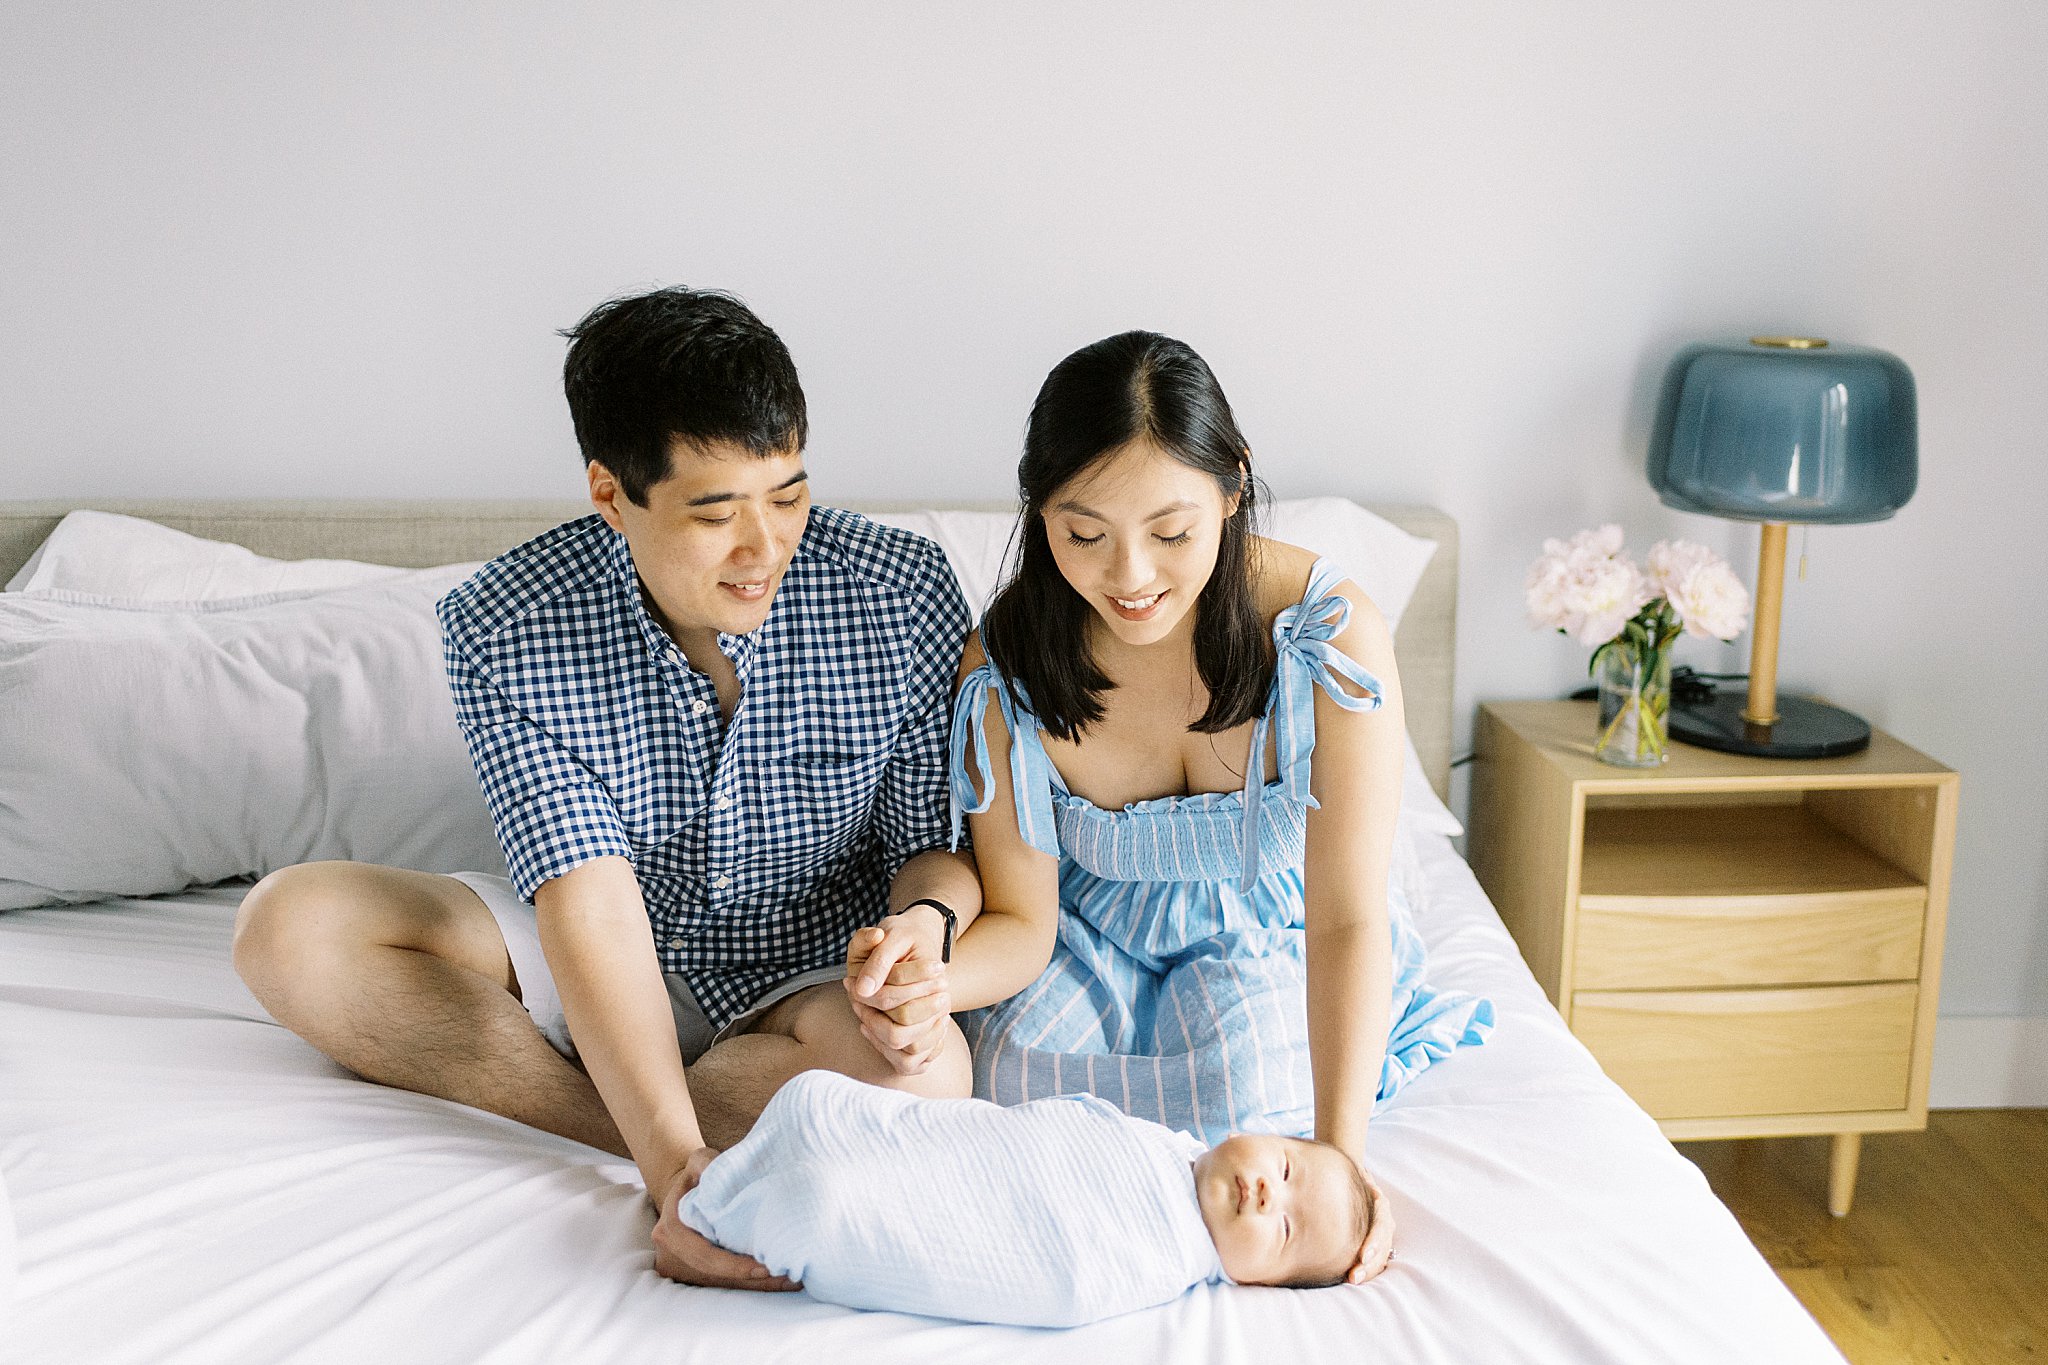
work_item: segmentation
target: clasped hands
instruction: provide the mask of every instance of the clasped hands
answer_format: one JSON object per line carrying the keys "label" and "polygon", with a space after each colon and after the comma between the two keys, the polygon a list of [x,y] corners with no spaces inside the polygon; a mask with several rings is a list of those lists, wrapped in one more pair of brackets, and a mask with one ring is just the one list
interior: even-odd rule
{"label": "clasped hands", "polygon": [[916,904],[904,912],[884,918],[875,926],[856,931],[848,943],[845,985],[853,1012],[864,1036],[899,1075],[920,1074],[930,1066],[944,1037],[951,1006],[947,967],[941,959],[945,919],[932,907]]}

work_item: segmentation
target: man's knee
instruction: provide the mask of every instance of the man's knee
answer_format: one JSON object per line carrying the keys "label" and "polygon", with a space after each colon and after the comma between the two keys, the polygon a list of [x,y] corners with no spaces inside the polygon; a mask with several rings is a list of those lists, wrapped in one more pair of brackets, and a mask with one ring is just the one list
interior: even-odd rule
{"label": "man's knee", "polygon": [[317,975],[333,956],[345,952],[350,926],[347,863],[312,863],[280,869],[264,877],[246,894],[238,910],[234,930],[232,956],[235,969],[259,996],[283,981]]}
{"label": "man's knee", "polygon": [[849,1009],[847,1020],[847,1036],[837,1054],[839,1064],[833,1068],[871,1084],[928,1098],[966,1098],[972,1093],[972,1070],[967,1043],[958,1025],[950,1017],[943,1022],[941,1039],[920,1070],[907,1072],[899,1070],[860,1030]]}
{"label": "man's knee", "polygon": [[842,988],[835,984],[814,988],[764,1020],[768,1031],[783,1032],[804,1046],[808,1060],[815,1069],[829,1069],[872,1084],[932,1098],[964,1098],[972,1092],[972,1073],[967,1044],[959,1027],[950,1017],[944,1022],[942,1041],[923,1070],[912,1073],[899,1072],[865,1035]]}
{"label": "man's knee", "polygon": [[420,952],[460,965],[515,991],[503,938],[490,912],[469,888],[450,878],[358,863],[321,861],[282,869],[265,877],[247,894],[237,915],[233,953],[236,969],[261,999],[285,990],[300,992],[325,983],[352,990],[371,957],[394,948]]}
{"label": "man's knee", "polygon": [[887,1073],[874,1083],[928,1098],[950,1099],[967,1098],[972,1094],[972,1068],[968,1045],[958,1025],[949,1016],[944,1025],[944,1037],[925,1068],[917,1073],[896,1073],[884,1060],[882,1069]]}

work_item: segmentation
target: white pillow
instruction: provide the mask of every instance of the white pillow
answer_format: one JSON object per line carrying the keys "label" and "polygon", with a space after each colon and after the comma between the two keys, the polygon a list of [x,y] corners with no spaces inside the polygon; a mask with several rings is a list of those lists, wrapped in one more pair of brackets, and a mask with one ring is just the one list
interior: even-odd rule
{"label": "white pillow", "polygon": [[71,511],[5,588],[9,592],[65,591],[144,602],[192,602],[249,597],[270,593],[316,591],[388,580],[409,572],[401,568],[342,560],[285,561],[264,557],[238,545],[200,538],[144,519],[92,510]]}
{"label": "white pillow", "polygon": [[918,534],[937,543],[943,550],[961,588],[973,619],[977,622],[1003,581],[1006,556],[1017,519],[1015,513],[959,510],[922,510],[905,512],[867,513],[870,520]]}
{"label": "white pillow", "polygon": [[1414,535],[1345,498],[1325,497],[1281,501],[1273,507],[1268,531],[1274,539],[1309,549],[1341,566],[1382,612],[1390,632],[1396,629],[1438,546],[1435,541]]}
{"label": "white pillow", "polygon": [[1405,737],[1405,747],[1401,819],[1420,831],[1456,837],[1465,833],[1462,825],[1439,797],[1423,771],[1418,753],[1411,738]]}
{"label": "white pillow", "polygon": [[[1397,624],[1436,549],[1436,542],[1413,535],[1345,498],[1325,497],[1279,501],[1272,507],[1266,530],[1274,539],[1306,548],[1340,565],[1381,610],[1392,630]],[[875,521],[908,530],[936,541],[944,550],[977,620],[1003,580],[1005,554],[1017,519],[1012,512],[932,511],[869,514]]]}
{"label": "white pillow", "polygon": [[354,859],[433,871],[503,871],[503,860],[454,717],[433,604],[469,572],[468,566],[406,571],[355,587],[169,607],[46,590],[0,597],[0,909],[164,893],[316,859]]}

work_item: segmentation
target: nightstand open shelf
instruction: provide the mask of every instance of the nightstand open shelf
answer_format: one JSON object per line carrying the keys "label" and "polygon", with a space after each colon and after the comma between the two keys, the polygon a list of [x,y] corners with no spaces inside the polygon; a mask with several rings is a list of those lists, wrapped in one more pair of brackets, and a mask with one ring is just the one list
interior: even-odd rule
{"label": "nightstand open shelf", "polygon": [[1590,703],[1497,703],[1481,708],[1472,805],[1472,864],[1546,992],[1602,1065],[1676,1139],[1827,1133],[1836,1135],[1830,1206],[1847,1212],[1862,1132],[1923,1126],[1955,812],[1956,774],[1886,735],[1850,758],[1793,762],[1756,759],[1675,745],[1662,769],[1620,770],[1593,759]]}
{"label": "nightstand open shelf", "polygon": [[1573,975],[1574,989],[1641,989],[1839,983],[1917,978],[1927,887],[1801,805],[1605,806],[1586,810]]}
{"label": "nightstand open shelf", "polygon": [[1924,901],[1926,884],[1877,855],[1804,802],[1645,805],[1593,797],[1586,814],[1581,895],[1634,896],[1650,899],[1681,897],[1853,895],[1885,889],[1917,890]]}

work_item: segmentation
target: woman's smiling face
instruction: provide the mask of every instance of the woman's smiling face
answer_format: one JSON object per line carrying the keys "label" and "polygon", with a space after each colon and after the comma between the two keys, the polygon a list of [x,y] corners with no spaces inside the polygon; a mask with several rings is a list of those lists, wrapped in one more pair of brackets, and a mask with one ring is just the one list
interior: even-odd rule
{"label": "woman's smiling face", "polygon": [[1215,568],[1224,522],[1237,511],[1239,496],[1225,497],[1214,479],[1141,438],[1108,453],[1073,477],[1047,500],[1042,517],[1053,557],[1065,581],[1087,602],[1107,631],[1125,645],[1142,646],[1157,643],[1192,621],[1192,610]]}

